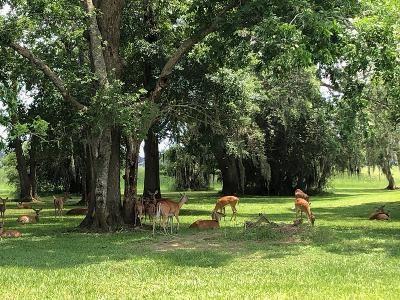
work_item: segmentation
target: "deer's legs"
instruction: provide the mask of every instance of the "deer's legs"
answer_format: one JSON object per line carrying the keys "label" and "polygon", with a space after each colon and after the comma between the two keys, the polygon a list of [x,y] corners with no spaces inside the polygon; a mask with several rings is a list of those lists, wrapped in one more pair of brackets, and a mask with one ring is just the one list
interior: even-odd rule
{"label": "deer's legs", "polygon": [[180,224],[179,219],[179,218],[176,214],[175,217],[177,221],[177,233],[179,229],[179,222]]}

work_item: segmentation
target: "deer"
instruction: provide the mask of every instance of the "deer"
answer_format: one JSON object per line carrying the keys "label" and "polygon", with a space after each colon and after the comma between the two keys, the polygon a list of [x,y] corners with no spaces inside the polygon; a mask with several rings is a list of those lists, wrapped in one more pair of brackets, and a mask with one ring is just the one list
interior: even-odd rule
{"label": "deer", "polygon": [[[304,192],[300,189],[296,189],[295,192],[295,199],[300,198],[305,199],[311,206],[311,203],[309,199],[309,195]],[[294,205],[292,208],[293,212],[296,208]]]}
{"label": "deer", "polygon": [[21,202],[23,201],[17,203],[17,208],[22,209],[31,209],[32,207],[32,203],[30,202]]}
{"label": "deer", "polygon": [[237,204],[239,203],[239,198],[235,196],[223,196],[217,200],[215,207],[213,211],[216,212],[219,210],[224,216],[225,214],[225,206],[230,205],[232,210],[232,215],[230,220],[232,220],[234,218],[235,221],[237,212],[236,205]]}
{"label": "deer", "polygon": [[369,219],[372,220],[389,220],[390,218],[389,211],[388,211],[384,209],[385,205],[378,207],[375,212],[370,215]]}
{"label": "deer", "polygon": [[0,199],[2,203],[0,203],[0,217],[2,218],[3,222],[4,222],[6,207],[6,201],[8,201],[8,198],[3,199],[3,198],[0,197]]}
{"label": "deer", "polygon": [[66,214],[67,215],[86,215],[88,211],[88,208],[82,207],[84,208],[73,208],[67,211]]}
{"label": "deer", "polygon": [[181,198],[179,202],[178,203],[169,199],[163,199],[158,201],[156,208],[156,216],[157,217],[153,219],[153,236],[155,232],[156,218],[157,218],[161,219],[161,226],[162,226],[165,233],[166,233],[166,223],[168,218],[171,218],[171,233],[172,235],[173,226],[172,221],[174,216],[176,218],[177,224],[177,232],[179,229],[179,213],[182,206],[188,201],[188,197],[186,195],[182,194],[181,193]]}
{"label": "deer", "polygon": [[256,227],[262,224],[263,223],[271,224],[271,223],[265,215],[261,213],[259,213],[259,219],[258,217],[257,221],[245,221],[244,226],[245,231],[246,229]]}
{"label": "deer", "polygon": [[22,236],[21,232],[20,232],[16,230],[4,230],[4,222],[3,222],[1,223],[0,224],[0,237],[9,238],[17,238]]}
{"label": "deer", "polygon": [[58,214],[58,216],[62,216],[63,210],[64,201],[66,200],[66,197],[59,197],[53,196],[53,201],[55,213],[55,218]]}
{"label": "deer", "polygon": [[140,199],[135,199],[134,203],[135,203],[134,207],[135,215],[134,213],[135,217],[134,226],[136,226],[137,219],[139,219],[140,225],[142,225],[142,221],[144,214],[145,207],[144,206],[143,202],[143,198],[138,198]]}
{"label": "deer", "polygon": [[19,217],[18,216],[17,222],[24,224],[32,223],[36,223],[39,222],[39,215],[42,208],[38,209],[32,209],[35,211],[35,215],[23,215]]}
{"label": "deer", "polygon": [[152,221],[156,214],[156,203],[157,203],[155,199],[152,199],[148,201],[145,201],[144,205],[145,221],[147,218],[148,217],[150,221]]}
{"label": "deer", "polygon": [[198,220],[193,223],[189,226],[189,228],[206,229],[211,229],[220,228],[219,222],[224,215],[222,213],[213,211],[211,216],[212,218],[212,220]]}
{"label": "deer", "polygon": [[307,200],[306,200],[302,198],[296,198],[295,201],[296,214],[296,218],[298,218],[298,214],[300,211],[301,215],[301,220],[302,218],[302,213],[305,212],[311,225],[314,226],[315,218],[315,217],[312,213],[310,207],[310,205]]}

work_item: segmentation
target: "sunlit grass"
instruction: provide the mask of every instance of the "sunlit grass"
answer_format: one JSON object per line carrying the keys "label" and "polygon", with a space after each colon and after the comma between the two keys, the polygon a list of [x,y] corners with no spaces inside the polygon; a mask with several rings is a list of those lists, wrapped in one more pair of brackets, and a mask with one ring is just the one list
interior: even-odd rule
{"label": "sunlit grass", "polygon": [[[338,176],[331,183],[331,189],[323,196],[312,196],[312,209],[317,218],[315,228],[310,228],[306,222],[302,234],[292,239],[278,238],[260,234],[255,236],[244,234],[242,226],[244,220],[255,218],[259,212],[265,213],[272,221],[289,223],[295,218],[291,209],[293,197],[241,197],[237,223],[229,221],[230,211],[220,230],[202,232],[190,231],[187,226],[197,219],[208,219],[217,198],[216,192],[194,192],[189,194],[190,200],[182,209],[180,234],[164,235],[159,232],[155,238],[146,230],[126,230],[112,234],[87,234],[74,231],[82,217],[71,217],[55,218],[48,200],[40,223],[23,226],[16,223],[17,216],[30,211],[16,209],[12,203],[6,213],[6,227],[21,230],[23,237],[19,239],[0,240],[0,257],[1,299],[155,299],[211,299],[294,299],[397,299],[400,294],[400,206],[400,192],[383,190],[386,185],[384,178],[375,178]],[[376,206],[384,203],[391,212],[392,220],[388,222],[370,221],[367,216]],[[166,196],[178,199],[178,193],[170,193]],[[77,197],[69,202],[77,202]]]}

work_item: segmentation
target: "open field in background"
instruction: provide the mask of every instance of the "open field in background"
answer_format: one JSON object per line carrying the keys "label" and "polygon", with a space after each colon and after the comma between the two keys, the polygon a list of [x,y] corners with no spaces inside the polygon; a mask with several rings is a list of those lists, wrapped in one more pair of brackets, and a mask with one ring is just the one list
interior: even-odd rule
{"label": "open field in background", "polygon": [[[6,214],[6,228],[21,230],[24,236],[19,239],[0,240],[0,261],[1,299],[75,299],[79,298],[96,299],[156,298],[169,299],[228,299],[294,298],[333,299],[398,299],[400,292],[400,192],[382,190],[387,185],[384,177],[378,178],[337,176],[330,184],[330,192],[323,196],[312,196],[312,209],[317,218],[315,228],[310,228],[307,223],[303,225],[303,233],[289,238],[282,235],[275,235],[263,229],[244,234],[242,227],[244,220],[255,218],[258,213],[263,211],[274,222],[291,222],[295,215],[290,209],[293,203],[292,197],[241,197],[239,206],[237,223],[229,221],[231,210],[227,208],[228,217],[220,230],[201,232],[188,230],[188,226],[196,219],[208,219],[217,197],[216,192],[189,192],[189,201],[181,211],[181,230],[179,234],[167,235],[159,234],[154,238],[145,230],[126,230],[113,234],[88,234],[74,231],[82,217],[72,217],[54,218],[50,197],[41,199],[46,201],[41,223],[23,226],[16,223],[17,216],[30,210],[15,210],[15,204],[10,204]],[[388,222],[368,221],[368,215],[379,204],[385,204],[391,212],[392,220]],[[68,201],[66,209],[71,208],[78,198]],[[178,199],[178,193],[165,193],[170,197]]]}

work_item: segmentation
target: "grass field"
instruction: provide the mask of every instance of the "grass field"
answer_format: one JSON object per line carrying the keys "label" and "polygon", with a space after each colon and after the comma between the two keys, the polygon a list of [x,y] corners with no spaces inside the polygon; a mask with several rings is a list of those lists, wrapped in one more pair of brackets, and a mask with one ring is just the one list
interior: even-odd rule
{"label": "grass field", "polygon": [[[1,299],[171,299],[291,299],[295,298],[318,299],[398,299],[400,295],[400,191],[386,191],[384,178],[363,176],[359,179],[338,175],[331,183],[330,192],[323,196],[312,196],[312,209],[317,218],[314,229],[304,223],[302,233],[289,237],[261,229],[243,234],[243,220],[253,219],[260,211],[276,222],[291,222],[295,215],[290,209],[293,203],[292,197],[241,197],[237,222],[223,221],[221,230],[201,232],[190,231],[187,226],[196,219],[207,219],[217,197],[215,192],[189,192],[189,201],[181,212],[181,230],[179,234],[169,235],[158,234],[154,239],[149,232],[143,230],[123,231],[113,234],[87,234],[73,231],[82,218],[72,217],[54,218],[50,204],[46,204],[41,223],[23,226],[16,223],[17,216],[30,211],[16,209],[12,203],[6,213],[6,228],[21,230],[23,237],[18,239],[4,239],[0,241],[0,281]],[[370,221],[367,216],[374,208],[383,203],[391,212],[392,220],[388,222]],[[171,193],[167,195],[177,198],[177,194]]]}

